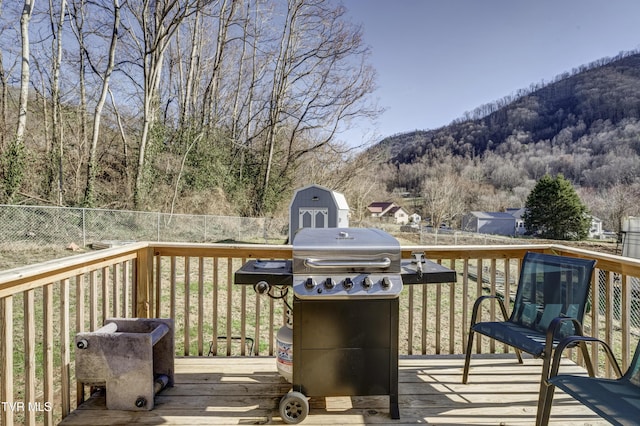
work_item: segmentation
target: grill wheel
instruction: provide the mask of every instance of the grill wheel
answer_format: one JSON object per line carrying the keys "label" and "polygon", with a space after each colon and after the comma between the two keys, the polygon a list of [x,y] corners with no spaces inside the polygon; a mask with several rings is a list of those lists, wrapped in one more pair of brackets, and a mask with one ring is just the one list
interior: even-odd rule
{"label": "grill wheel", "polygon": [[281,417],[286,424],[296,424],[301,422],[305,419],[309,412],[309,403],[306,397],[301,392],[292,391],[283,396],[280,402],[279,409]]}

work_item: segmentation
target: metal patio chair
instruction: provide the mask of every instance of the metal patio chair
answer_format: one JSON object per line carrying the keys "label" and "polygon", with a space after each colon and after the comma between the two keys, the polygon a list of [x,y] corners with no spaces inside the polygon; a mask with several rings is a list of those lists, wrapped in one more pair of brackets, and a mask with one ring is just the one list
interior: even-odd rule
{"label": "metal patio chair", "polygon": [[[539,417],[536,424],[547,426],[549,419],[555,387],[559,388],[609,422],[613,425],[638,425],[640,417],[640,341],[636,349],[633,359],[627,370],[623,375],[610,347],[603,341],[595,338],[584,336],[570,336],[560,342],[556,349],[549,378],[546,382],[547,387],[544,400],[538,401],[543,406],[538,408]],[[589,376],[580,376],[569,374],[558,375],[562,353],[565,348],[587,343],[600,344],[618,378],[612,379],[594,377],[592,369],[589,369]]]}
{"label": "metal patio chair", "polygon": [[[541,375],[540,402],[546,399],[546,384],[552,360],[554,347],[564,338],[571,335],[583,335],[582,323],[588,296],[595,261],[584,259],[531,252],[527,252],[524,256],[520,270],[519,282],[511,315],[507,315],[505,303],[498,295],[486,295],[478,298],[473,307],[462,382],[467,384],[475,332],[494,339],[514,348],[519,363],[523,364],[521,352],[526,352],[537,358],[543,358],[543,367]],[[498,302],[504,321],[477,322],[482,302],[493,299]],[[589,360],[586,346],[581,345],[585,358]],[[509,303],[509,295],[504,295]],[[538,409],[542,408],[543,404],[539,404]]]}

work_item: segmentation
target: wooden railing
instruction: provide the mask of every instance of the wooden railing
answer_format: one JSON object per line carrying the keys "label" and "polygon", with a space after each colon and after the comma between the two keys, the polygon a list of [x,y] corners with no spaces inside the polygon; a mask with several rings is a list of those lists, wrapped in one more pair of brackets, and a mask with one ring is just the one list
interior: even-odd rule
{"label": "wooden railing", "polygon": [[[292,246],[156,243],[136,243],[121,247],[84,254],[0,273],[0,424],[53,424],[68,414],[82,397],[84,390],[75,382],[73,338],[76,332],[96,330],[108,317],[151,317],[174,318],[176,326],[176,356],[249,356],[274,354],[275,334],[287,317],[283,301],[256,295],[250,287],[233,285],[233,273],[249,258],[288,259],[292,254]],[[424,251],[428,258],[458,271],[458,282],[406,287],[401,296],[400,333],[399,347],[401,354],[463,354],[471,308],[476,297],[489,293],[515,294],[520,261],[528,250],[597,259],[589,309],[584,321],[586,333],[605,339],[613,346],[624,369],[630,361],[640,329],[640,261],[558,245],[506,245],[502,246],[403,246],[403,258],[409,258],[414,251]],[[488,340],[478,339],[477,352],[503,352],[507,349]],[[496,317],[495,309],[483,313],[485,319]],[[605,374],[612,374],[608,365],[600,367]],[[290,293],[283,297],[291,301]]]}

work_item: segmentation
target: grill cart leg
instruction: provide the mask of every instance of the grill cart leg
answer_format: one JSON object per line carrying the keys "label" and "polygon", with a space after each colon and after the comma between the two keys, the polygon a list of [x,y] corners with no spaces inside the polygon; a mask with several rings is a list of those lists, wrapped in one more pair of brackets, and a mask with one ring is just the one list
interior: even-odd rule
{"label": "grill cart leg", "polygon": [[393,395],[390,395],[390,415],[391,419],[396,420],[400,419],[398,396],[397,394]]}

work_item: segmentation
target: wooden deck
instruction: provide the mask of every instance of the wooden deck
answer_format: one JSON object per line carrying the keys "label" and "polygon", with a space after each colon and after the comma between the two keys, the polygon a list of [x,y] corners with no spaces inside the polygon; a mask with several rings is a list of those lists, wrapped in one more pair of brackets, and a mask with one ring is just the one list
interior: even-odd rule
{"label": "wooden deck", "polygon": [[[401,425],[414,424],[463,425],[534,425],[541,363],[537,360],[525,359],[524,365],[518,365],[514,355],[476,355],[472,362],[469,384],[461,384],[463,356],[442,356],[402,357],[400,361],[399,386],[401,420],[390,420],[388,408],[388,397],[361,397],[315,398],[310,401],[310,415],[301,423],[305,425],[379,424]],[[266,357],[248,358],[176,358],[176,385],[157,394],[155,410],[146,412],[106,411],[104,397],[92,397],[66,418],[61,425],[141,425],[284,424],[278,414],[278,401],[289,389],[288,384],[277,374],[274,358]],[[557,392],[551,414],[551,425],[602,425],[609,424],[564,394]],[[583,371],[568,360],[562,371]]]}

